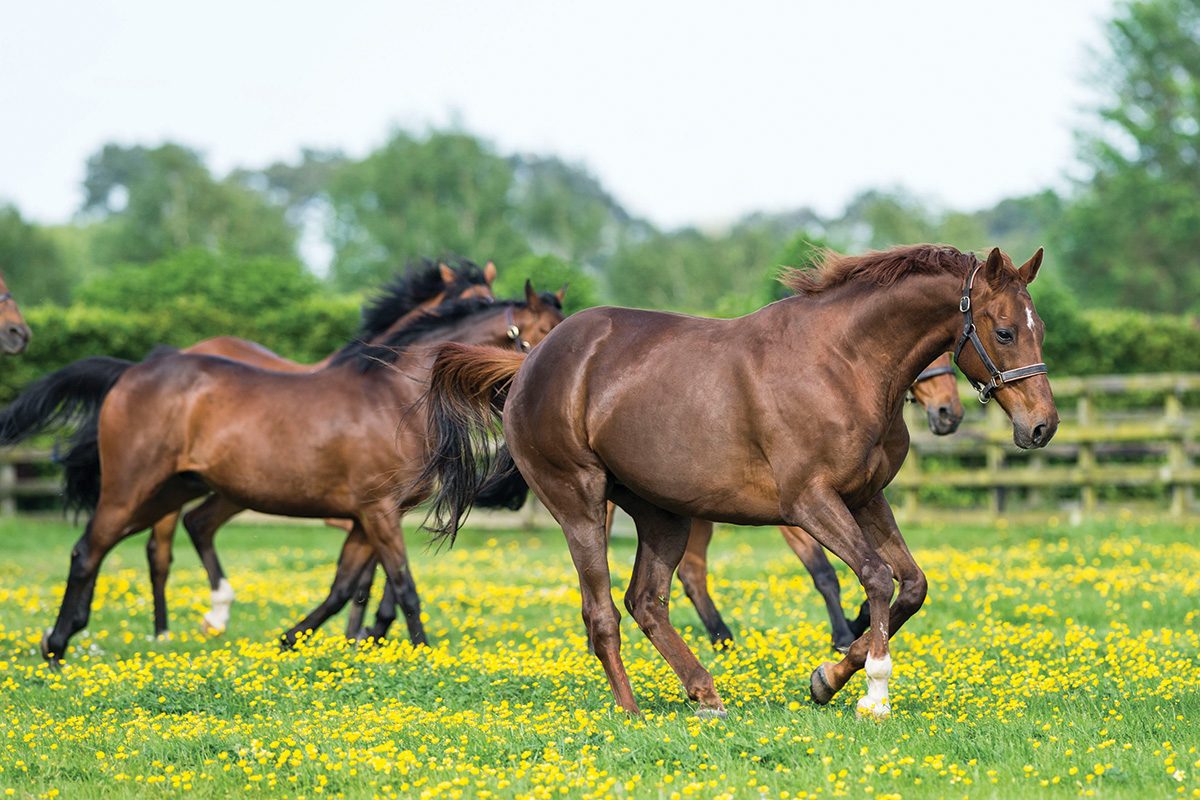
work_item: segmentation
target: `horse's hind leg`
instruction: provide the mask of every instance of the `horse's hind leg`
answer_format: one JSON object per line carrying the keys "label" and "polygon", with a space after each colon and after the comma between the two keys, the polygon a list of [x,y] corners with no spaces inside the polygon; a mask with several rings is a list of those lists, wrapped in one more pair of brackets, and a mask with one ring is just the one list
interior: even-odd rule
{"label": "horse's hind leg", "polygon": [[302,620],[283,634],[280,643],[286,648],[292,647],[300,638],[309,634],[342,608],[352,595],[357,585],[360,573],[372,558],[373,550],[361,525],[355,523],[345,541],[339,558],[334,580],[329,593],[323,602]]}
{"label": "horse's hind leg", "polygon": [[713,523],[705,520],[692,519],[686,549],[677,569],[677,573],[687,596],[691,601],[707,631],[713,645],[725,648],[733,639],[732,634],[716,608],[707,586],[707,552],[713,533]]}
{"label": "horse's hind leg", "polygon": [[714,687],[713,679],[671,624],[669,617],[669,599],[671,578],[687,547],[690,523],[688,519],[653,506],[630,492],[619,488],[614,494],[614,500],[632,516],[637,527],[638,545],[632,578],[625,596],[625,605],[639,626],[660,653],[676,672],[690,699],[700,703],[700,713],[725,715],[724,705]]}
{"label": "horse's hind leg", "polygon": [[791,526],[780,526],[780,530],[789,546],[800,559],[811,575],[816,589],[823,596],[831,623],[833,648],[844,654],[862,631],[857,634],[853,633],[841,607],[840,594],[840,584],[835,570],[828,558],[823,547],[802,529]]}
{"label": "horse's hind leg", "polygon": [[620,653],[620,617],[612,598],[607,556],[606,513],[605,496],[608,484],[608,474],[597,464],[565,470],[541,461],[527,468],[523,458],[521,472],[544,505],[561,524],[580,581],[582,617],[593,651],[604,669],[617,703],[628,713],[640,714]]}
{"label": "horse's hind leg", "polygon": [[[379,562],[377,558],[372,558],[360,574],[352,599],[346,627],[346,635],[348,639],[364,639],[370,636],[378,639],[382,638],[390,624],[395,619],[394,596],[386,587],[391,584],[385,584],[384,598],[380,602],[375,624],[369,634],[364,628],[364,620],[366,609],[370,599],[377,567]],[[373,631],[381,627],[382,631],[377,634]],[[386,617],[386,624],[382,623]]]}
{"label": "horse's hind leg", "polygon": [[166,593],[166,586],[173,558],[173,539],[179,516],[177,511],[163,517],[152,526],[146,549],[151,581],[154,612],[154,631],[156,637],[163,638],[169,634],[169,626]]}
{"label": "horse's hind leg", "polygon": [[219,495],[214,494],[184,515],[184,524],[209,578],[212,609],[202,616],[202,626],[206,634],[218,635],[226,629],[230,616],[230,610],[235,598],[233,589],[226,577],[216,553],[214,541],[216,533],[223,524],[245,508]]}

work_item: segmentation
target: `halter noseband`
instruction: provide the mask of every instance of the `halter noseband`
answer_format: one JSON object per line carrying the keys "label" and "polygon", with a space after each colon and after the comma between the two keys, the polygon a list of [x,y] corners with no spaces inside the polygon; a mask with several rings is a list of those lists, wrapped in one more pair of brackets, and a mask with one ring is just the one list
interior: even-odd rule
{"label": "halter noseband", "polygon": [[988,384],[982,384],[974,380],[958,365],[973,387],[977,390],[980,402],[984,404],[989,402],[992,394],[1007,383],[1040,374],[1049,374],[1045,362],[1001,372],[988,355],[974,325],[970,296],[973,280],[982,264],[978,261],[965,280],[959,307],[964,316],[964,328],[954,351],[954,363],[958,364],[961,352],[967,341],[971,342],[990,378]]}
{"label": "halter noseband", "polygon": [[507,337],[513,341],[516,352],[527,353],[531,348],[529,342],[522,339],[520,333],[520,329],[515,323],[512,306],[506,306],[505,310],[507,327]]}
{"label": "halter noseband", "polygon": [[0,294],[0,303],[5,301],[14,299],[12,293],[10,292],[8,293]]}

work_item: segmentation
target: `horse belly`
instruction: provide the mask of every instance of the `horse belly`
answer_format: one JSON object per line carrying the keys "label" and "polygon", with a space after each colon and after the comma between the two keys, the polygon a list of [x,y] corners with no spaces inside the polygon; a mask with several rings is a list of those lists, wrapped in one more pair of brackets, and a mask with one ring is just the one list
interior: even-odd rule
{"label": "horse belly", "polygon": [[657,506],[682,515],[716,521],[744,524],[772,524],[779,521],[780,513],[778,493],[770,466],[740,431],[708,428],[693,418],[680,417],[672,422],[629,420],[618,431],[606,427],[604,436],[594,439],[594,450],[618,482]]}

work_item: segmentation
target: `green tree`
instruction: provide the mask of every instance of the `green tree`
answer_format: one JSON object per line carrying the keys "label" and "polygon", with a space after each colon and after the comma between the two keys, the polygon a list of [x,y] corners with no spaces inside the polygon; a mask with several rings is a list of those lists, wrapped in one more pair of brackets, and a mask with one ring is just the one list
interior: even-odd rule
{"label": "green tree", "polygon": [[514,171],[513,205],[516,224],[536,251],[549,253],[571,261],[583,263],[594,262],[618,237],[624,228],[639,224],[601,185],[585,168],[567,163],[555,157],[517,155],[509,159]]}
{"label": "green tree", "polygon": [[63,304],[70,300],[73,277],[52,237],[43,229],[23,219],[16,208],[11,205],[0,207],[0,272],[19,303],[25,307],[47,302]]}
{"label": "green tree", "polygon": [[109,144],[88,160],[83,212],[101,217],[93,242],[96,262],[108,265],[125,262],[146,263],[189,248],[201,248],[211,252],[248,256],[291,257],[297,233],[286,222],[283,207],[271,204],[264,195],[246,186],[236,175],[221,181],[215,180],[197,152],[169,142],[154,149]]}
{"label": "green tree", "polygon": [[607,294],[615,302],[624,305],[699,313],[725,312],[738,304],[721,303],[728,296],[757,297],[762,287],[763,271],[778,266],[774,261],[782,243],[775,229],[755,221],[737,226],[723,234],[710,234],[691,227],[668,233],[655,231],[646,236],[626,238],[606,266]]}
{"label": "green tree", "polygon": [[458,132],[435,132],[421,140],[401,131],[362,161],[346,165],[332,177],[328,193],[334,210],[332,238],[335,250],[331,276],[339,287],[356,290],[385,279],[409,258],[458,252],[480,263],[491,258],[501,269],[531,251],[528,244],[512,223],[513,207],[509,197],[513,184],[512,166],[473,136]]}
{"label": "green tree", "polygon": [[827,235],[844,242],[853,250],[868,249],[884,249],[897,245],[937,241],[938,221],[922,202],[908,192],[898,189],[891,191],[869,190],[858,195],[848,203],[842,216],[828,225],[826,229]]}
{"label": "green tree", "polygon": [[1071,282],[1090,304],[1175,312],[1200,310],[1200,37],[1200,0],[1149,0],[1119,5],[1120,14],[1107,26],[1111,55],[1103,66],[1102,85],[1111,90],[1110,98],[1099,111],[1100,125],[1082,135],[1080,157],[1093,173],[1066,216],[1064,227],[1064,261]]}
{"label": "green tree", "polygon": [[[153,263],[119,265],[107,274],[89,281],[77,290],[77,300],[86,305],[131,313],[157,308],[174,307],[202,310],[206,308],[222,315],[252,319],[277,308],[286,308],[306,301],[320,292],[320,282],[295,259],[219,255],[194,247]],[[235,333],[227,327],[212,326],[211,332]]]}

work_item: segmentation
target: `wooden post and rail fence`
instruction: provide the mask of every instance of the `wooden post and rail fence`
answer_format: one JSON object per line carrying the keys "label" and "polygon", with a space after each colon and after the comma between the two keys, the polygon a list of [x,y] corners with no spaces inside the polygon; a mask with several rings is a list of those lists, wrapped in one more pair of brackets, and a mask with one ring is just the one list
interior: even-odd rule
{"label": "wooden post and rail fence", "polygon": [[[1200,373],[1131,375],[1053,379],[1052,383],[1062,422],[1051,445],[1039,451],[1021,451],[1012,444],[1011,424],[996,401],[982,407],[966,382],[959,385],[967,415],[956,434],[939,437],[930,433],[922,410],[912,405],[905,412],[913,441],[906,461],[887,493],[900,521],[946,518],[983,521],[1000,517],[1081,519],[1109,509],[1132,508],[1144,513],[1174,518],[1200,516],[1195,487],[1200,486]],[[10,516],[35,506],[53,512],[52,499],[61,492],[61,478],[52,467],[50,450],[30,448],[0,449],[0,515]],[[533,501],[520,512],[475,512],[470,524],[485,526],[553,525],[553,519]]]}

